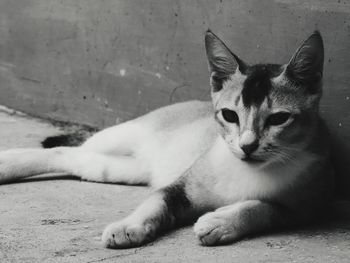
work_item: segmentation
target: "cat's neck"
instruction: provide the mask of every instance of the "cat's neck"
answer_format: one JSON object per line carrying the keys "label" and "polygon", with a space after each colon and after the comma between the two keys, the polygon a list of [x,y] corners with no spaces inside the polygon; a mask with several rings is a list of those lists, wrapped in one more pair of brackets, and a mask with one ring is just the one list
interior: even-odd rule
{"label": "cat's neck", "polygon": [[[210,186],[210,190],[218,202],[230,204],[239,200],[268,198],[272,198],[280,192],[290,188],[291,186],[300,182],[308,169],[315,160],[313,155],[307,152],[300,152],[294,161],[276,166],[266,166],[248,163],[237,158],[231,151],[221,136],[218,136],[213,146],[203,158],[192,168],[193,174],[193,178],[197,177],[203,185],[204,190],[208,186]],[[208,201],[207,199],[203,199],[203,204]]]}

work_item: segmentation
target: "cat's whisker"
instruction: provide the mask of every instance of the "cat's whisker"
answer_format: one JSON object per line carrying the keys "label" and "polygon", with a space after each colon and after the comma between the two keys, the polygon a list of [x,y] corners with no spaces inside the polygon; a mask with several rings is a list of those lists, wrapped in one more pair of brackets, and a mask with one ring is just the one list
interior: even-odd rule
{"label": "cat's whisker", "polygon": [[277,162],[286,163],[293,162],[293,164],[296,160],[295,156],[294,155],[287,152],[282,149],[280,149],[276,148],[276,149],[271,150],[270,154],[271,153],[273,157],[275,157],[274,161]]}

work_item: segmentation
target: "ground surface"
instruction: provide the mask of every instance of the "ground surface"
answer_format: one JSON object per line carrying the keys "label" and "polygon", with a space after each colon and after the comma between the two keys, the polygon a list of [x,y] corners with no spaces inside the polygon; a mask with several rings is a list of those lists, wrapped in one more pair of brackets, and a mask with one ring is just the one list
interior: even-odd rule
{"label": "ground surface", "polygon": [[[145,247],[122,250],[112,250],[103,248],[100,243],[100,236],[103,229],[108,223],[126,216],[139,203],[147,196],[150,190],[146,188],[84,182],[77,180],[58,179],[53,181],[35,180],[0,186],[0,262],[163,262],[350,262],[350,207],[347,201],[340,203],[337,219],[319,225],[281,233],[267,234],[263,236],[247,239],[231,245],[218,247],[203,247],[198,244],[191,227],[182,229],[172,232]],[[39,141],[47,136],[59,133],[59,129],[39,120],[7,114],[0,112],[0,150],[15,147],[28,147],[39,146]]]}

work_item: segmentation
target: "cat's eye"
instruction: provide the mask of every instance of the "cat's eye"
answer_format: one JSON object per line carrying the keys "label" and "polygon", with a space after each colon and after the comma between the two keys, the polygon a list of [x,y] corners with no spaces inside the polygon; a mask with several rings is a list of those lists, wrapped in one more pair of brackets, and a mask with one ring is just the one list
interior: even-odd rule
{"label": "cat's eye", "polygon": [[222,115],[225,121],[226,121],[230,123],[234,123],[239,124],[239,118],[236,112],[232,110],[226,109],[222,109]]}
{"label": "cat's eye", "polygon": [[276,126],[281,125],[285,123],[290,119],[291,115],[291,113],[287,112],[280,112],[272,114],[267,118],[265,126]]}

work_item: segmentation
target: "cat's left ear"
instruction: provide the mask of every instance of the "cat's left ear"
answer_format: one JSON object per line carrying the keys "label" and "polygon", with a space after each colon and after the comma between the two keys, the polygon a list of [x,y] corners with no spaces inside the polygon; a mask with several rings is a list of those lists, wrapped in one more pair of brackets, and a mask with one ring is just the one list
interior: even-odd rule
{"label": "cat's left ear", "polygon": [[303,42],[292,57],[286,68],[285,73],[289,79],[295,82],[308,88],[309,93],[315,93],[319,92],[319,89],[322,78],[323,72],[324,54],[324,50],[323,41],[321,35],[317,30],[312,35]]}
{"label": "cat's left ear", "polygon": [[211,79],[211,84],[214,92],[221,90],[222,86],[222,82],[228,78],[238,70],[244,72],[246,67],[243,61],[242,61],[234,54],[231,51],[224,43],[222,40],[209,30],[207,30],[205,37],[205,45]]}

